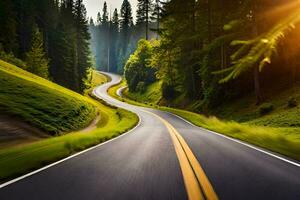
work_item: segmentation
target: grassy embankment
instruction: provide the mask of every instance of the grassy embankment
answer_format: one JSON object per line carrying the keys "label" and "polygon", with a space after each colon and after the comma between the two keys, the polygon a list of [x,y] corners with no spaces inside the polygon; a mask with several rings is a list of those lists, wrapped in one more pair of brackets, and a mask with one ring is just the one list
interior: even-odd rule
{"label": "grassy embankment", "polygon": [[92,73],[91,83],[90,83],[89,87],[90,88],[85,91],[86,96],[87,95],[89,95],[92,90],[96,87],[103,84],[108,82],[110,81],[110,77],[109,77],[94,70]]}
{"label": "grassy embankment", "polygon": [[127,111],[102,104],[90,98],[83,96],[18,68],[0,60],[0,104],[1,111],[10,115],[14,115],[37,127],[51,134],[60,134],[80,129],[88,125],[94,119],[99,111],[101,119],[97,125],[97,129],[87,133],[74,132],[32,143],[0,150],[0,180],[1,182],[28,172],[87,148],[110,139],[119,135],[134,127],[137,123],[138,119],[136,115]]}
{"label": "grassy embankment", "polygon": [[[143,97],[143,99],[138,99],[144,94],[133,94],[125,90],[124,93],[125,98],[118,97],[115,93],[119,88],[125,86],[126,82],[122,82],[121,84],[111,88],[109,91],[110,95],[123,101],[140,106],[144,106],[153,107],[165,111],[170,112],[182,117],[196,125],[225,135],[234,138],[259,146],[292,158],[300,161],[300,127],[281,127],[279,122],[283,112],[290,117],[286,119],[292,121],[292,123],[299,122],[299,115],[295,115],[299,111],[299,107],[288,110],[281,107],[267,115],[256,118],[252,118],[252,120],[240,123],[230,120],[221,120],[215,117],[207,117],[203,115],[179,109],[158,106],[147,102],[147,97]],[[146,94],[160,94],[159,87],[152,87],[147,88]],[[283,96],[279,96],[273,99],[278,104],[283,106]],[[264,126],[256,125],[264,122],[269,122],[270,120],[273,124],[273,126]],[[151,101],[154,102],[158,102],[161,97],[158,95],[158,99]],[[278,124],[275,128],[275,123],[276,119]],[[289,96],[286,93],[285,96]]]}
{"label": "grassy embankment", "polygon": [[10,115],[16,116],[36,127],[48,133],[53,135],[80,129],[88,125],[95,117],[97,113],[95,106],[89,99],[80,95],[27,72],[7,63],[0,61],[0,108],[1,112]]}
{"label": "grassy embankment", "polygon": [[222,105],[216,110],[216,114],[221,118],[223,118],[249,124],[265,126],[278,127],[296,128],[300,128],[300,106],[289,107],[288,104],[292,96],[299,104],[300,100],[300,83],[298,83],[292,88],[271,88],[264,93],[266,100],[266,104],[270,105],[274,108],[270,112],[264,115],[260,115],[259,110],[260,106],[255,105],[255,99],[254,95],[249,95],[237,100],[230,103],[226,103]]}

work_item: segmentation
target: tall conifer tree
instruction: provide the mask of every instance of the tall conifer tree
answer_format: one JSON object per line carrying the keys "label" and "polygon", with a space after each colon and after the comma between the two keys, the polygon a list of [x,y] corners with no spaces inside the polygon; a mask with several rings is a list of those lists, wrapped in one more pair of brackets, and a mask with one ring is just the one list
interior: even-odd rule
{"label": "tall conifer tree", "polygon": [[136,25],[139,26],[144,27],[145,33],[145,39],[148,40],[149,38],[149,27],[151,20],[151,15],[153,8],[152,0],[138,0],[138,5],[137,14],[136,18],[137,17]]}

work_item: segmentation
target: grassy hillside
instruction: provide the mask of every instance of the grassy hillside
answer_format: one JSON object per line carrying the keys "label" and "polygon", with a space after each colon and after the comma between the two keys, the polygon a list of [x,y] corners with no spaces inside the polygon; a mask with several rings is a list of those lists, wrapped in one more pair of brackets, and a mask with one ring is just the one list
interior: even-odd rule
{"label": "grassy hillside", "polygon": [[161,88],[162,82],[155,82],[147,87],[144,93],[132,93],[128,91],[128,87],[126,90],[125,88],[124,94],[130,98],[131,99],[141,102],[155,105],[159,103],[162,97],[162,93]]}
{"label": "grassy hillside", "polygon": [[103,84],[110,81],[110,78],[109,77],[102,74],[96,71],[93,71],[92,74],[92,88]]}
{"label": "grassy hillside", "polygon": [[26,145],[0,150],[0,183],[21,175],[44,166],[82,150],[92,146],[111,139],[127,131],[133,127],[138,123],[138,117],[133,113],[120,109],[114,109],[107,107],[103,107],[103,105],[99,104],[100,108],[103,108],[104,115],[107,120],[105,123],[101,123],[97,129],[87,133],[79,133],[81,132],[72,133],[57,137],[54,137],[36,142]]}
{"label": "grassy hillside", "polygon": [[[295,112],[300,108],[296,107],[287,109],[285,105],[286,99],[283,99],[283,96],[279,96],[276,101],[275,97],[271,98],[275,101],[282,102],[282,108],[279,107],[267,115],[255,118],[256,114],[252,116],[252,120],[243,123],[239,123],[234,121],[225,119],[221,120],[215,117],[207,117],[203,115],[184,110],[159,106],[158,105],[144,104],[140,99],[131,99],[128,97],[133,95],[131,94],[127,96],[128,91],[124,93],[124,98],[118,97],[115,93],[119,88],[127,85],[123,82],[122,84],[110,88],[109,93],[111,96],[135,105],[154,107],[161,110],[173,113],[186,119],[196,125],[228,136],[234,138],[256,145],[295,159],[300,160],[300,127],[292,127],[280,126],[279,122],[275,128],[274,121],[276,119],[282,123],[281,112],[285,112],[289,117],[289,119],[294,122],[299,122],[298,116],[295,116]],[[268,127],[255,124],[255,120],[262,122],[264,120],[268,118],[273,118],[273,125]],[[232,105],[235,109],[237,105]],[[246,115],[248,112],[244,112]],[[240,116],[237,113],[236,116]]]}
{"label": "grassy hillside", "polygon": [[235,101],[222,105],[213,113],[221,118],[251,124],[264,126],[279,127],[300,127],[300,107],[296,105],[290,106],[289,103],[293,97],[296,102],[300,103],[300,83],[296,83],[294,88],[282,88],[278,89],[272,88],[265,92],[265,104],[272,106],[274,108],[264,115],[260,115],[260,109],[263,105],[259,106],[255,105],[255,100],[254,95],[249,95]]}
{"label": "grassy hillside", "polygon": [[[29,73],[0,60],[0,112],[16,116],[46,131],[53,133],[59,133],[83,128],[91,122],[95,117],[98,111],[100,111],[100,121],[96,124],[96,128],[89,132],[73,132],[59,136],[46,138],[42,140],[11,147],[0,149],[0,183],[44,166],[82,150],[110,139],[116,137],[134,127],[138,122],[138,117],[134,114],[128,111],[109,106],[94,99],[89,97],[85,97],[39,77]],[[99,75],[96,79],[101,81],[94,81],[95,85],[106,81],[104,76]]]}
{"label": "grassy hillside", "polygon": [[101,85],[110,81],[110,77],[107,76],[98,72],[98,71],[93,70],[90,75],[91,76],[90,78],[90,82],[86,84],[88,84],[88,89],[85,90],[85,94],[87,95],[92,92],[93,88],[95,88],[97,86]]}
{"label": "grassy hillside", "polygon": [[97,113],[96,106],[91,100],[76,93],[25,71],[17,67],[0,60],[0,108],[1,112],[11,116],[15,116],[50,134],[57,134],[80,129],[88,125],[95,117]]}

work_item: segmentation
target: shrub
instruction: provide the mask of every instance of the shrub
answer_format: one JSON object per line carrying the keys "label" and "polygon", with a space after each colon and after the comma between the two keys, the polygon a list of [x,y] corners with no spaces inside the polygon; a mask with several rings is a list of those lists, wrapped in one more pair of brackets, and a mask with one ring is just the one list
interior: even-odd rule
{"label": "shrub", "polygon": [[291,108],[297,107],[298,103],[297,105],[297,101],[296,98],[292,97],[291,97],[288,102],[288,107]]}
{"label": "shrub", "polygon": [[13,64],[25,70],[27,70],[27,66],[25,62],[17,58],[11,53],[8,54],[3,51],[0,51],[0,59],[1,59],[6,62]]}
{"label": "shrub", "polygon": [[264,103],[266,104],[262,104],[259,109],[259,111],[260,115],[265,115],[273,111],[274,109],[274,105],[270,103]]}

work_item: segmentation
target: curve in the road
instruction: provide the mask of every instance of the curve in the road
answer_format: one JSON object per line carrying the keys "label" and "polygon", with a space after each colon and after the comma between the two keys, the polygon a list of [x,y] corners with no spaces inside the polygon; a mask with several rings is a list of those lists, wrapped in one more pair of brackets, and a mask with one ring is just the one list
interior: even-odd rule
{"label": "curve in the road", "polygon": [[[202,170],[214,191],[221,200],[300,200],[300,168],[289,163],[224,137],[219,136],[201,128],[193,126],[182,119],[169,113],[147,108],[143,108],[127,104],[110,97],[107,93],[107,89],[120,81],[120,76],[107,74],[113,78],[111,82],[96,89],[94,94],[112,105],[126,109],[136,113],[140,116],[140,125],[128,134],[103,145],[100,145],[57,164],[0,189],[0,199],[7,199],[12,200],[16,199],[47,200],[58,199],[86,200],[93,199],[114,200],[118,199],[125,200],[182,200],[198,198],[199,193],[193,197],[189,191],[189,181],[185,180],[183,168],[177,150],[181,149],[181,155],[190,163],[183,165],[190,167],[194,172],[193,179],[197,178],[201,190],[199,194],[208,199],[202,187],[205,177],[197,176],[197,172]],[[197,162],[199,169],[195,170]],[[182,142],[176,145],[176,141]]]}

